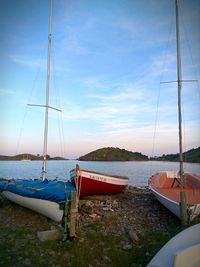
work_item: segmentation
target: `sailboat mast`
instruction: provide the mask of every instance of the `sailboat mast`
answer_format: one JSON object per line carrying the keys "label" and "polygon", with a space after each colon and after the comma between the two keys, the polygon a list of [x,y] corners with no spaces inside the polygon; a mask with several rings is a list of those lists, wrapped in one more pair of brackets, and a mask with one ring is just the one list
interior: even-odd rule
{"label": "sailboat mast", "polygon": [[[184,188],[185,186],[184,176],[183,165],[183,160],[182,139],[182,82],[181,61],[181,57],[180,42],[179,21],[179,0],[175,0],[176,10],[176,29],[177,49],[177,68],[178,88],[178,108],[179,128],[179,158],[180,170],[179,168],[181,187]],[[181,222],[183,226],[187,225],[188,223],[187,202],[186,195],[184,190],[180,190],[180,206]]]}
{"label": "sailboat mast", "polygon": [[177,69],[178,87],[178,109],[179,127],[179,152],[180,172],[180,176],[182,184],[182,188],[184,186],[183,179],[183,158],[182,139],[182,81],[181,62],[181,58],[180,41],[179,22],[179,0],[176,0],[176,26],[177,52]]}
{"label": "sailboat mast", "polygon": [[50,63],[51,47],[51,43],[52,25],[52,0],[50,0],[50,13],[49,26],[48,43],[48,47],[47,66],[47,70],[46,89],[46,96],[45,115],[45,121],[44,138],[43,157],[43,162],[42,177],[43,182],[46,178],[46,169],[47,151],[48,132],[48,119],[49,101],[49,96],[50,78]]}

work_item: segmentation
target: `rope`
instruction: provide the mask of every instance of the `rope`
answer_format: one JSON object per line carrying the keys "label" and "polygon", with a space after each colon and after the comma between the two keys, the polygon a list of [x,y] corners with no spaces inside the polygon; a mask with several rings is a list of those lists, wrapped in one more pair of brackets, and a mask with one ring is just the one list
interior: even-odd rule
{"label": "rope", "polygon": [[64,218],[64,227],[63,236],[63,240],[61,241],[66,241],[67,239],[67,234],[68,226],[67,222],[68,208],[68,204],[69,202],[67,197],[67,193],[66,182],[65,184],[65,188],[64,186],[65,190],[65,198],[64,209],[64,213],[63,218],[64,216],[63,220]]}
{"label": "rope", "polygon": [[[197,70],[197,65],[194,64],[194,59],[192,53],[190,42],[188,37],[185,25],[181,10],[181,6],[180,9],[180,17],[183,30],[185,43],[188,49],[189,53],[189,57],[191,61],[191,63],[193,67],[194,73],[194,77],[198,77]],[[185,118],[184,120],[185,116],[184,107],[185,106],[183,102],[183,117],[184,135],[184,150],[187,151],[186,143],[186,135]],[[197,84],[197,89],[199,101],[200,103],[200,90],[199,81]],[[187,161],[187,155],[188,154],[184,153],[184,161]],[[198,106],[199,110],[199,121],[200,119],[200,106]],[[183,100],[184,102],[184,97]]]}
{"label": "rope", "polygon": [[[39,73],[41,72],[42,64],[42,60],[43,60],[41,56],[40,58],[37,70],[35,76],[35,78],[33,80],[33,84],[29,95],[28,96],[27,101],[26,103],[28,104],[32,98],[34,90],[36,87],[36,82],[38,79]],[[19,136],[17,141],[15,154],[18,154],[20,143],[21,145],[22,134],[25,122],[26,117],[28,112],[28,109],[27,104],[25,107],[24,114],[21,125],[19,132]],[[44,51],[44,47],[46,47],[45,45],[43,48],[43,52]],[[41,53],[44,54],[44,52]]]}
{"label": "rope", "polygon": [[[63,119],[62,112],[60,112],[58,113],[57,114],[58,131],[59,137],[59,142],[60,152],[62,157],[65,157],[66,153],[65,140],[63,124]],[[54,71],[53,72],[53,77],[56,90],[55,91],[56,95],[55,100],[56,98],[56,105],[60,110],[64,110],[62,108],[61,102],[60,91],[60,86],[58,86],[58,82],[57,76],[54,59],[54,53],[52,53],[52,67]],[[63,162],[63,172],[65,169],[65,165]]]}
{"label": "rope", "polygon": [[[164,70],[166,69],[167,52],[169,48],[169,44],[170,38],[172,34],[172,28],[173,24],[171,19],[171,24],[169,28],[168,39],[166,47],[164,50],[164,60],[162,66],[162,70],[160,76],[160,81],[158,89],[158,94],[156,108],[155,122],[154,124],[153,141],[151,157],[153,158],[155,154],[155,145],[156,135],[158,123],[158,113],[159,109],[160,97],[161,82],[163,79]],[[150,175],[152,172],[152,162],[151,160],[150,171]]]}

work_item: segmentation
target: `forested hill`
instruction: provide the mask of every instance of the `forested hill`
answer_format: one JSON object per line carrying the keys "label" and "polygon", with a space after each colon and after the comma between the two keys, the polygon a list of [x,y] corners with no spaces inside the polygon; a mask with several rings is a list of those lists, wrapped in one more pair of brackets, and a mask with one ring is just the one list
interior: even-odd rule
{"label": "forested hill", "polygon": [[[10,156],[0,155],[0,160],[43,160],[43,156],[38,155],[34,155],[26,153],[24,154],[17,154],[19,155]],[[60,157],[50,157],[48,154],[47,156],[47,160],[63,160],[66,158]]]}
{"label": "forested hill", "polygon": [[[187,162],[200,163],[200,147],[197,147],[199,148],[189,150],[189,151],[183,153],[183,158],[184,162]],[[173,154],[163,155],[159,157],[156,157],[150,159],[161,161],[179,161],[179,153],[175,154]]]}
{"label": "forested hill", "polygon": [[85,155],[78,158],[78,160],[85,161],[144,161],[148,160],[148,157],[138,152],[134,152],[128,151],[124,149],[109,147],[105,147],[107,148],[102,148],[89,153]]}

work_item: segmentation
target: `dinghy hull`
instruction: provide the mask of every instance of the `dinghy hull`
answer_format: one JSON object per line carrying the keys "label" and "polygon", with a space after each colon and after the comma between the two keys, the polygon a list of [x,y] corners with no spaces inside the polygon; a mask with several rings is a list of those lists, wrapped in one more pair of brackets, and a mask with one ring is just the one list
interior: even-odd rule
{"label": "dinghy hull", "polygon": [[181,232],[175,236],[163,246],[160,250],[154,257],[147,266],[148,267],[180,267],[184,266],[185,267],[196,267],[200,266],[200,252],[199,254],[200,248],[200,224],[196,224],[196,225],[190,227]]}
{"label": "dinghy hull", "polygon": [[12,192],[6,191],[5,190],[2,194],[9,200],[19,205],[32,210],[40,214],[53,220],[57,222],[59,222],[62,220],[63,214],[63,209],[60,209],[60,205],[58,203],[47,200],[32,198],[27,197],[16,194]]}
{"label": "dinghy hull", "polygon": [[78,167],[78,168],[71,170],[70,175],[72,183],[76,186],[77,191],[80,196],[98,195],[113,194],[119,193],[123,191],[128,185],[128,179],[127,177],[119,176],[114,176],[106,174],[99,173],[87,170],[83,170]]}
{"label": "dinghy hull", "polygon": [[57,222],[61,221],[63,217],[63,209],[60,207],[66,202],[70,201],[72,192],[76,191],[75,187],[69,182],[55,181],[51,181],[44,183],[39,180],[20,180],[10,181],[6,181],[0,182],[0,189],[5,197],[9,200],[23,207],[30,209],[47,217]]}
{"label": "dinghy hull", "polygon": [[181,218],[180,207],[180,192],[183,191],[185,192],[188,209],[189,216],[191,221],[200,214],[200,177],[195,174],[189,173],[184,173],[185,187],[181,188],[179,175],[175,172],[161,172],[154,175],[149,179],[148,183],[150,189],[154,195],[160,202],[180,219]]}

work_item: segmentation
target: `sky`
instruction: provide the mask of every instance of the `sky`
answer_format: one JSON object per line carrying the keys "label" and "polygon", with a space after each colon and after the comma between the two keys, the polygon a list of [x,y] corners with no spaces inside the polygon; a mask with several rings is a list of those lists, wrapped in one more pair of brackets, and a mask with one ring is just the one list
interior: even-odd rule
{"label": "sky", "polygon": [[[52,156],[58,155],[73,159],[97,149],[104,147],[118,147],[152,156],[178,152],[178,132],[177,83],[159,84],[164,81],[177,81],[177,75],[175,25],[175,4],[173,0],[53,0],[53,20],[51,60],[50,106],[63,109],[61,113],[54,110],[49,110],[49,124],[48,153]],[[42,154],[43,146],[44,118],[45,113],[43,108],[29,106],[26,104],[45,104],[47,52],[47,41],[49,22],[49,0],[0,0],[0,19],[1,31],[0,54],[0,155],[13,155],[21,153]],[[184,82],[182,90],[183,114],[183,146],[185,151],[200,146],[200,89],[199,85],[200,75],[200,0],[180,0],[180,14],[182,75],[183,80],[199,80],[195,82]]]}

